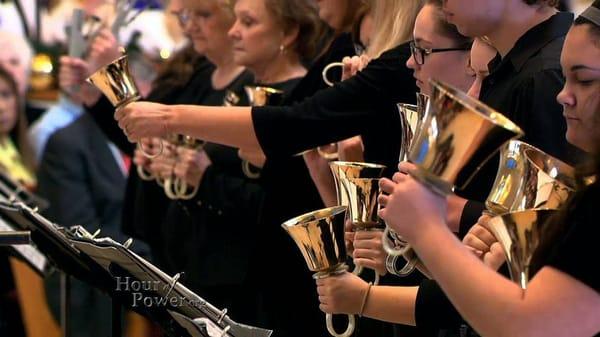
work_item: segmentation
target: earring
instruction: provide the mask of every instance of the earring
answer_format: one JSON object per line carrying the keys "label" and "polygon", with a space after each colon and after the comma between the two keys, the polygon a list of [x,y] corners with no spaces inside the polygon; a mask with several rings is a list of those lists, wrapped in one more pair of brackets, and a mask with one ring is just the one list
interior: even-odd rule
{"label": "earring", "polygon": [[282,44],[281,43],[279,50],[280,48],[280,53],[283,54],[284,54],[285,50],[285,46]]}

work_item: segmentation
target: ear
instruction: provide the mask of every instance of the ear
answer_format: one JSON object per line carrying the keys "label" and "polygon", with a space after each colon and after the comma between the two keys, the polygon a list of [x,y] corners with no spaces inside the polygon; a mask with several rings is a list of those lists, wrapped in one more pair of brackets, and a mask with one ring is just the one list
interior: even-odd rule
{"label": "ear", "polygon": [[282,43],[285,47],[286,49],[293,45],[294,43],[297,39],[299,35],[299,25],[295,25],[288,30],[289,31],[283,32],[283,39]]}

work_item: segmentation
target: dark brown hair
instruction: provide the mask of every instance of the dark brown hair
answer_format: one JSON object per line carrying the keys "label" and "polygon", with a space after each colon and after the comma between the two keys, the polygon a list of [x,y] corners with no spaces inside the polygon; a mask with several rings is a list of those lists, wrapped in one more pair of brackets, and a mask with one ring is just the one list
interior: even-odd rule
{"label": "dark brown hair", "polygon": [[268,11],[272,14],[276,21],[282,28],[285,34],[298,26],[298,36],[291,48],[299,55],[301,59],[314,57],[316,53],[317,45],[325,31],[325,27],[318,15],[318,11],[314,1],[308,0],[265,0],[265,5]]}
{"label": "dark brown hair", "polygon": [[549,6],[556,7],[558,6],[560,1],[558,0],[522,0],[528,5],[533,5],[541,3],[545,3]]}
{"label": "dark brown hair", "polygon": [[18,150],[25,166],[28,169],[33,173],[35,169],[35,164],[33,152],[31,145],[27,136],[28,124],[25,116],[24,103],[23,99],[19,94],[18,87],[15,80],[10,73],[0,66],[0,79],[5,80],[16,99],[17,107],[16,125],[10,130],[9,134],[11,138]]}
{"label": "dark brown hair", "polygon": [[201,63],[205,61],[204,57],[200,55],[194,50],[193,45],[190,44],[181,50],[175,53],[167,62],[162,65],[156,78],[153,83],[153,94],[157,96],[153,98],[159,101],[163,98],[168,96],[175,90],[180,89],[187,84]]}

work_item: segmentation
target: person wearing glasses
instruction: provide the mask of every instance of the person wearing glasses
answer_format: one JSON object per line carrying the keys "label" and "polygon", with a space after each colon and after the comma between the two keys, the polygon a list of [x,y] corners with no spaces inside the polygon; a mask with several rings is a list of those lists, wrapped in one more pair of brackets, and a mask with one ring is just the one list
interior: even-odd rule
{"label": "person wearing glasses", "polygon": [[532,276],[526,289],[500,275],[487,266],[456,240],[453,234],[447,231],[444,219],[444,200],[434,195],[408,175],[397,173],[392,181],[381,182],[382,186],[388,195],[379,198],[387,207],[379,214],[411,243],[432,274],[461,313],[482,336],[597,336],[600,331],[600,278],[593,265],[597,255],[596,242],[599,232],[596,213],[600,196],[599,166],[600,140],[599,124],[600,99],[600,2],[597,0],[576,19],[565,39],[560,62],[567,81],[556,99],[562,104],[567,125],[566,140],[591,155],[587,163],[578,170],[578,190],[561,212],[546,223],[542,237],[531,262]]}

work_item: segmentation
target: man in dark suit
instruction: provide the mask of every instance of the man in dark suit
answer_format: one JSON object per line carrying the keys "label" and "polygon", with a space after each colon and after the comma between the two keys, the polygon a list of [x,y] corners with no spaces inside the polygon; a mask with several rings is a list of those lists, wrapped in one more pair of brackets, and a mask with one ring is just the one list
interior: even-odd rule
{"label": "man in dark suit", "polygon": [[[65,227],[77,225],[83,226],[91,233],[101,228],[100,237],[110,237],[119,242],[123,242],[126,238],[121,230],[121,213],[127,168],[119,151],[109,142],[90,116],[84,114],[69,125],[53,133],[45,147],[38,173],[38,193],[50,202],[50,207],[43,213],[47,218]],[[72,335],[76,337],[104,337],[110,335],[110,317],[111,303],[109,297],[76,280],[71,281],[71,311],[70,318]],[[47,282],[49,302],[54,312],[58,312],[59,297],[58,276],[54,274]]]}

